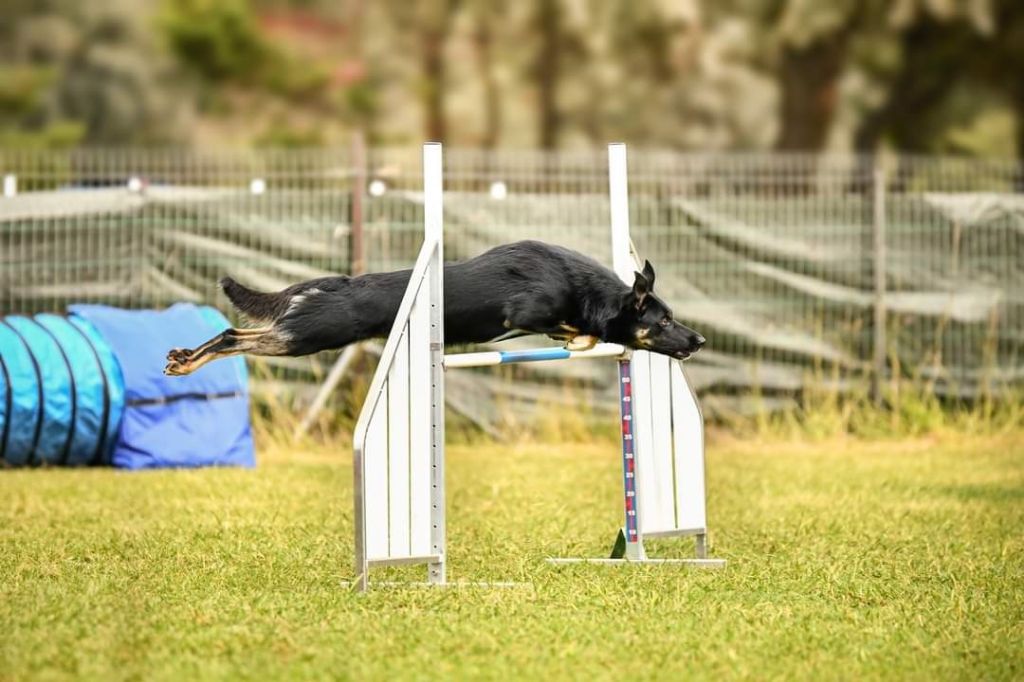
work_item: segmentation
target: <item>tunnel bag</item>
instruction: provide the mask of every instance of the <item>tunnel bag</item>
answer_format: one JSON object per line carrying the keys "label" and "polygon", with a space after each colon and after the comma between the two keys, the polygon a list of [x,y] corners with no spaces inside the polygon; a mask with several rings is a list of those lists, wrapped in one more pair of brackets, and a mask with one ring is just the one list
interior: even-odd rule
{"label": "tunnel bag", "polygon": [[92,326],[102,337],[116,358],[124,380],[124,410],[119,437],[110,456],[113,466],[131,469],[171,467],[195,467],[215,465],[254,466],[254,457],[248,403],[247,374],[244,359],[237,357],[209,364],[200,371],[186,377],[166,377],[162,372],[170,347],[195,347],[229,326],[228,321],[215,310],[182,303],[161,311],[131,311],[97,305],[73,305],[70,312]]}

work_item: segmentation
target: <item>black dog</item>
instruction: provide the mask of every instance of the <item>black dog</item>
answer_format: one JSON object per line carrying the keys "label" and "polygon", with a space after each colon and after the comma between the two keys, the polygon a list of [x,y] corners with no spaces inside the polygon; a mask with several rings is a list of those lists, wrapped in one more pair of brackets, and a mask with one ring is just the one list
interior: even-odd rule
{"label": "black dog", "polygon": [[[565,342],[570,351],[590,348],[600,340],[683,359],[698,350],[706,341],[700,334],[674,320],[670,308],[652,293],[656,274],[648,261],[630,289],[610,270],[576,251],[535,241],[526,241],[500,246],[468,261],[444,265],[445,343],[482,343],[525,334],[544,334]],[[341,347],[363,339],[388,336],[412,271],[408,270],[385,273],[321,278],[294,285],[278,293],[257,293],[226,277],[220,282],[230,301],[249,318],[267,325],[257,329],[229,329],[195,349],[175,349],[169,352],[165,375],[187,375],[213,359],[240,354],[299,356]]]}

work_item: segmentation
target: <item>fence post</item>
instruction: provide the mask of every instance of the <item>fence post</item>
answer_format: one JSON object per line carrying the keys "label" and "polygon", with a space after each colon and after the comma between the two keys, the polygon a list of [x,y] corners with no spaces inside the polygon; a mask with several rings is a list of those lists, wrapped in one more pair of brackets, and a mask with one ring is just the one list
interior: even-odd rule
{"label": "fence post", "polygon": [[351,192],[350,275],[354,276],[364,273],[366,268],[364,230],[364,199],[366,192],[367,163],[365,141],[362,131],[356,131],[353,135],[351,145],[351,157],[353,170]]}
{"label": "fence post", "polygon": [[[367,163],[365,141],[362,131],[357,130],[353,135],[351,143],[351,176],[352,180],[350,192],[351,208],[349,258],[349,275],[354,276],[362,274],[366,271],[364,231],[364,199],[366,192]],[[339,383],[356,355],[361,344],[354,344],[345,348],[335,362],[302,419],[293,432],[293,439],[297,440],[307,433]]]}
{"label": "fence post", "polygon": [[876,405],[881,405],[883,400],[882,389],[886,371],[887,318],[886,303],[886,178],[884,169],[879,166],[876,159],[873,169],[873,196],[872,200],[873,216],[872,220],[873,246],[874,313],[873,332],[873,366],[871,386],[872,398]]}

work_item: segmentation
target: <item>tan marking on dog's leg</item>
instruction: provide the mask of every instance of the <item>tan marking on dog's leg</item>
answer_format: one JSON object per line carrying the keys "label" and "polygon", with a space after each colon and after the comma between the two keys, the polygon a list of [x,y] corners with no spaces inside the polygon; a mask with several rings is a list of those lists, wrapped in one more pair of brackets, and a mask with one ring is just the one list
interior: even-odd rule
{"label": "tan marking on dog's leg", "polygon": [[214,345],[223,341],[226,337],[226,332],[222,332],[197,347],[193,349],[186,349],[178,348],[174,349],[168,353],[167,358],[170,361],[176,361],[181,363],[188,362],[189,359],[195,357]]}
{"label": "tan marking on dog's leg", "polygon": [[263,328],[229,328],[191,351],[191,355],[195,356],[205,351],[210,347],[226,338],[238,338],[236,339],[259,337],[272,331],[274,327],[265,327]]}
{"label": "tan marking on dog's leg", "polygon": [[272,327],[262,328],[230,328],[210,339],[194,349],[175,348],[167,353],[167,360],[184,364],[190,359],[198,357],[208,349],[228,338],[243,339],[257,337],[270,332]]}
{"label": "tan marking on dog's leg", "polygon": [[255,328],[233,328],[227,331],[234,332],[234,335],[239,337],[265,334],[271,332],[274,327],[267,326],[269,327]]}
{"label": "tan marking on dog's leg", "polygon": [[172,376],[183,376],[191,373],[214,359],[229,357],[248,353],[258,355],[286,355],[288,348],[286,342],[274,334],[272,328],[270,331],[238,337],[224,334],[220,335],[220,342],[233,342],[232,346],[219,350],[209,350],[213,344],[209,341],[183,360],[171,359],[165,367],[164,374]]}
{"label": "tan marking on dog's leg", "polygon": [[570,351],[583,351],[592,349],[599,342],[599,338],[589,335],[577,335],[569,340],[565,345],[565,348]]}

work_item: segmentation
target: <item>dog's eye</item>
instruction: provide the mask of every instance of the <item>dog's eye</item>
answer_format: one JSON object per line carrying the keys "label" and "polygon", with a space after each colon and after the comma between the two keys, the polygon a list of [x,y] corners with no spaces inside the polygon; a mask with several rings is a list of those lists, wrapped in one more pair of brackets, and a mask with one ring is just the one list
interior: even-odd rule
{"label": "dog's eye", "polygon": [[659,324],[662,328],[666,328],[671,324],[671,320],[667,317],[661,320]]}

